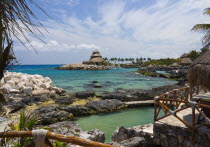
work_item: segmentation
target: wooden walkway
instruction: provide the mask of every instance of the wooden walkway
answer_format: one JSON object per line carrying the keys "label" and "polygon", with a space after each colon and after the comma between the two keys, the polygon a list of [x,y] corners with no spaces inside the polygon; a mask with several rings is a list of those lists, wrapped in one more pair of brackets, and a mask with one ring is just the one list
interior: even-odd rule
{"label": "wooden walkway", "polygon": [[204,93],[203,91],[198,94],[199,95],[193,96],[193,100],[199,99],[202,98],[206,99],[210,99],[210,92],[205,93],[205,91]]}
{"label": "wooden walkway", "polygon": [[137,101],[125,102],[125,103],[129,108],[133,107],[144,106],[153,106],[154,104],[154,100],[148,100],[144,101]]}

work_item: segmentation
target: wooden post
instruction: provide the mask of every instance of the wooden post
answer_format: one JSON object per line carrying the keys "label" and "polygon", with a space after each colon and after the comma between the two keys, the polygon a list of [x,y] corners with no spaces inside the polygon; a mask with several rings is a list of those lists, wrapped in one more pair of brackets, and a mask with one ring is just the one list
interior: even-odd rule
{"label": "wooden post", "polygon": [[195,109],[196,105],[194,106],[192,106],[192,143],[194,146],[195,140]]}

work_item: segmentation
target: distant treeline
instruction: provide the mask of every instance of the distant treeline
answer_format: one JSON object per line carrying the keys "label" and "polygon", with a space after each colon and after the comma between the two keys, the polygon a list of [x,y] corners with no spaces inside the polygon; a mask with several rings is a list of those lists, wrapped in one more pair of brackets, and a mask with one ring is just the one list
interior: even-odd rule
{"label": "distant treeline", "polygon": [[165,59],[153,59],[149,61],[144,62],[143,65],[143,66],[156,65],[164,65],[168,66],[176,62],[180,62],[182,60],[180,59],[167,58]]}
{"label": "distant treeline", "polygon": [[[180,58],[176,59],[172,58],[156,59],[146,58],[141,57],[139,58],[118,58],[114,57],[116,58],[105,58],[103,59],[107,62],[124,64],[128,63],[139,64],[143,66],[156,65],[166,65],[166,66],[170,65],[174,63],[178,63],[182,60]],[[191,59],[193,61],[202,54],[208,50],[208,49],[203,48],[201,49],[199,50],[201,51],[192,50],[188,53],[187,57]]]}

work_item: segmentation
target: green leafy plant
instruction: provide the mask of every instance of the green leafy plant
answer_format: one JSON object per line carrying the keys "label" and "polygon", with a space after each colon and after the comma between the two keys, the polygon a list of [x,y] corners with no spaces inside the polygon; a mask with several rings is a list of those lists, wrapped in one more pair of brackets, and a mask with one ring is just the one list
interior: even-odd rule
{"label": "green leafy plant", "polygon": [[[5,132],[14,131],[24,131],[31,130],[35,127],[38,122],[38,117],[34,114],[30,112],[21,111],[19,119],[18,119],[14,121],[9,124],[8,125],[10,129],[5,129]],[[7,147],[8,144],[13,147],[24,147],[28,145],[28,144],[32,142],[32,138],[18,138],[16,139],[2,139],[0,142],[0,146],[3,147]]]}
{"label": "green leafy plant", "polygon": [[68,147],[67,143],[62,142],[58,141],[56,141],[56,142],[52,144],[56,147]]}

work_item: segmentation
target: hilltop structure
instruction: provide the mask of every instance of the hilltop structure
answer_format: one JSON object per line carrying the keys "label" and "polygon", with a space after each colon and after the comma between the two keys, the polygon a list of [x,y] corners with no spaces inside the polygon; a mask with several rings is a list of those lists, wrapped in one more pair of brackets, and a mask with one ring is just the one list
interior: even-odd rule
{"label": "hilltop structure", "polygon": [[102,57],[99,51],[98,50],[94,50],[91,56],[89,61],[84,61],[83,64],[91,64],[100,65],[104,63],[105,61]]}
{"label": "hilltop structure", "polygon": [[99,51],[98,50],[94,50],[90,58],[90,60],[86,61],[81,62],[83,63],[77,63],[64,65],[56,68],[56,69],[67,70],[107,70],[111,68],[112,67],[108,66],[104,59],[102,57]]}

